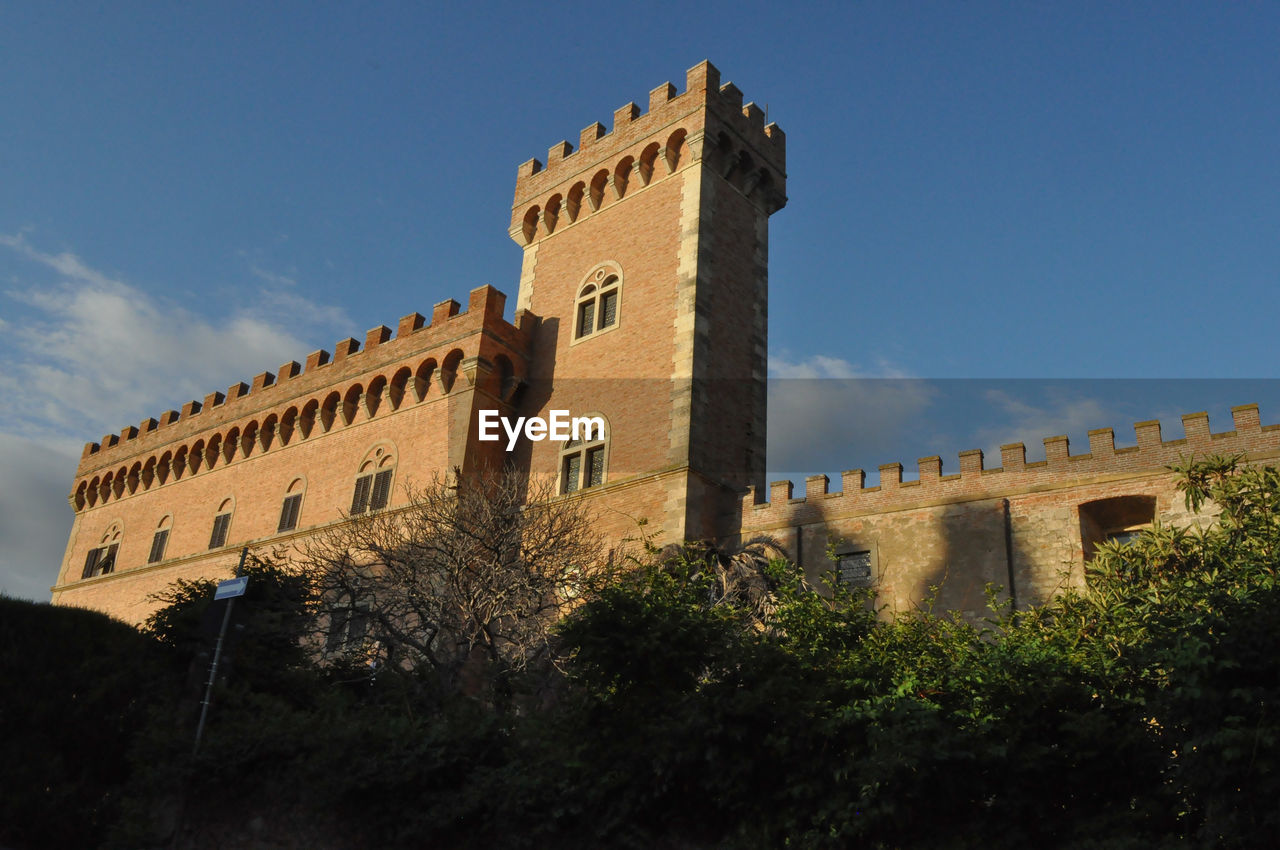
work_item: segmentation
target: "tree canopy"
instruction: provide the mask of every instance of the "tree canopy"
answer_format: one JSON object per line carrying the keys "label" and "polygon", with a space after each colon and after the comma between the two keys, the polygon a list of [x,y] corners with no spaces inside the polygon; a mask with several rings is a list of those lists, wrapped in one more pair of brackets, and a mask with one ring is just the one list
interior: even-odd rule
{"label": "tree canopy", "polygon": [[[256,566],[260,597],[245,599],[244,635],[211,717],[207,746],[192,759],[189,724],[151,714],[121,733],[128,767],[109,794],[71,770],[56,773],[62,799],[93,798],[94,828],[122,847],[166,845],[178,786],[205,805],[187,817],[187,841],[231,847],[287,836],[323,847],[973,847],[1259,847],[1279,844],[1280,630],[1277,626],[1280,472],[1215,457],[1177,470],[1188,505],[1215,519],[1201,528],[1155,527],[1128,544],[1104,544],[1086,568],[1086,582],[1036,609],[1013,611],[992,588],[990,617],[978,623],[928,608],[892,619],[877,610],[873,592],[814,587],[764,542],[729,551],[699,546],[639,553],[613,581],[575,586],[573,600],[539,625],[536,649],[555,664],[494,664],[481,670],[504,681],[505,699],[486,688],[422,689],[422,664],[365,665],[358,674],[315,648],[314,630],[327,586],[265,560]],[[165,671],[198,665],[206,587],[176,587],[141,643],[171,660]],[[98,673],[111,689],[148,686],[116,671]],[[426,577],[481,557],[472,552],[447,564],[421,560]],[[14,846],[36,846],[11,828]],[[183,694],[181,683],[152,690]],[[217,814],[234,803],[234,820]]]}

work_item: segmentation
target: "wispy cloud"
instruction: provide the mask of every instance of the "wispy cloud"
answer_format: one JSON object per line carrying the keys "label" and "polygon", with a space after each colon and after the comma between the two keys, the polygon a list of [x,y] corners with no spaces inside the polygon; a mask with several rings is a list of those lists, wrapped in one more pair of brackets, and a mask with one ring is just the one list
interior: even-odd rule
{"label": "wispy cloud", "polygon": [[[201,312],[156,297],[98,269],[71,252],[54,253],[40,250],[23,234],[0,234],[0,246],[30,263],[3,295],[25,309],[21,319],[4,324],[7,345],[0,349],[0,390],[7,402],[0,409],[0,481],[26,481],[25,492],[33,495],[29,506],[2,504],[4,544],[0,549],[0,586],[31,587],[31,570],[36,570],[47,589],[65,544],[66,495],[82,443],[154,415],[305,354],[319,335],[350,330],[351,323],[340,308],[313,302],[293,289],[291,279],[264,280],[249,309]],[[18,550],[8,536],[16,531],[11,518],[31,513],[60,517],[61,530],[35,550]],[[37,453],[45,460],[35,467],[29,461]]]}
{"label": "wispy cloud", "polygon": [[0,245],[11,248],[27,258],[50,268],[69,279],[103,287],[114,286],[118,283],[101,272],[86,265],[76,256],[68,252],[57,254],[47,254],[38,251],[28,243],[24,233],[14,235],[0,234]]}
{"label": "wispy cloud", "polygon": [[867,369],[835,356],[817,355],[797,360],[784,356],[772,356],[769,387],[768,456],[771,475],[838,471],[851,463],[854,456],[894,459],[903,432],[920,421],[931,404],[935,393],[930,381],[909,377],[905,371],[886,361]]}
{"label": "wispy cloud", "polygon": [[1034,402],[1016,396],[1005,390],[992,389],[985,392],[985,399],[999,415],[999,424],[979,429],[975,436],[988,454],[998,458],[1000,445],[1019,442],[1027,444],[1029,458],[1038,458],[1043,456],[1043,441],[1044,437],[1068,434],[1078,434],[1119,421],[1123,418],[1100,398],[1064,389],[1050,391],[1048,397]]}
{"label": "wispy cloud", "polygon": [[271,285],[292,287],[296,285],[296,279],[293,277],[268,271],[255,263],[250,263],[249,268],[251,274],[263,281]]}
{"label": "wispy cloud", "polygon": [[782,379],[899,379],[911,377],[905,370],[885,360],[878,360],[873,367],[858,366],[842,358],[819,354],[796,360],[788,352],[770,355],[769,373],[771,377]]}
{"label": "wispy cloud", "polygon": [[94,268],[72,253],[49,254],[35,249],[24,236],[1,235],[0,244],[55,273],[52,280],[9,290],[4,295],[31,308],[32,319],[9,329],[10,344],[0,355],[7,397],[17,402],[0,411],[0,430],[31,436],[55,431],[85,434],[86,428],[104,427],[112,430],[280,364],[309,350],[305,337],[351,327],[342,309],[315,303],[294,292],[266,288],[258,294],[251,309],[240,309],[223,316],[198,314],[179,305],[166,302]]}

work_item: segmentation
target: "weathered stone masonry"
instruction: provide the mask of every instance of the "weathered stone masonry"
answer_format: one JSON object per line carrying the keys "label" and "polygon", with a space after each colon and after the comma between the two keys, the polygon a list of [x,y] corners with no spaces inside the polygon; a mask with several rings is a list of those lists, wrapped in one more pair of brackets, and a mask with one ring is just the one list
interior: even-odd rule
{"label": "weathered stone masonry", "polygon": [[1212,454],[1243,455],[1255,463],[1280,460],[1280,425],[1262,426],[1256,404],[1233,408],[1233,430],[1212,434],[1205,412],[1182,416],[1185,438],[1163,441],[1158,420],[1135,424],[1136,446],[1117,449],[1111,428],[1089,432],[1089,453],[1071,455],[1066,436],[1045,437],[1046,460],[1027,464],[1023,443],[1001,446],[1001,467],[986,468],[981,450],[961,453],[958,474],[943,475],[939,456],[919,459],[919,480],[904,482],[899,462],[879,467],[881,485],[867,488],[862,469],[843,473],[843,491],[830,492],[827,475],[810,476],[802,496],[795,498],[791,481],[775,482],[767,493],[748,490],[735,517],[743,535],[768,534],[781,539],[814,577],[831,568],[828,545],[870,553],[874,578],[881,600],[897,611],[915,606],[936,586],[940,606],[980,616],[985,607],[985,583],[999,584],[1020,608],[1042,602],[1066,584],[1081,584],[1085,560],[1094,545],[1114,532],[1150,524],[1154,520],[1182,526],[1204,521],[1187,512],[1168,466]]}

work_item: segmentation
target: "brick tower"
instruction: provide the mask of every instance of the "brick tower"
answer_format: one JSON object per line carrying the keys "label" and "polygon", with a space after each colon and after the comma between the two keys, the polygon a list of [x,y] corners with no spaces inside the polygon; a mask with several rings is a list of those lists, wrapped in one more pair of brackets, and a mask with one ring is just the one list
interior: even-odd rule
{"label": "brick tower", "polygon": [[[513,461],[533,474],[554,476],[561,493],[583,491],[600,520],[597,530],[610,543],[636,534],[638,519],[663,543],[737,533],[741,492],[764,483],[767,217],[784,204],[784,136],[705,62],[689,71],[684,94],[667,83],[652,92],[647,115],[630,103],[615,113],[612,133],[595,123],[582,133],[577,153],[565,142],[552,149],[547,167],[530,160],[519,171],[511,234],[525,249],[513,321],[504,320],[506,296],[487,285],[471,292],[465,312],[452,298],[436,305],[429,320],[416,313],[352,339],[254,378],[86,445],[70,495],[75,517],[53,597],[57,603],[99,608],[138,623],[156,606],[150,595],[174,579],[229,575],[242,545],[294,547],[354,514],[405,506],[411,486],[458,469],[464,473]],[[551,418],[551,410],[606,419],[606,435],[577,442],[520,441],[513,455],[501,443],[480,440],[478,419],[492,412]]]}
{"label": "brick tower", "polygon": [[725,525],[741,489],[763,486],[765,463],[768,218],[785,204],[785,137],[731,82],[721,86],[717,69],[705,61],[689,70],[683,94],[668,82],[651,91],[647,114],[631,102],[615,111],[611,133],[598,122],[581,131],[577,151],[566,141],[551,147],[546,166],[532,159],[519,168],[510,232],[524,251],[517,307],[543,318],[533,338],[524,414],[547,417],[551,409],[604,416],[610,429],[608,443],[592,453],[544,441],[525,447],[532,472],[557,475],[561,492],[603,484],[597,499],[605,514],[620,518],[618,532],[639,516],[659,524],[664,542],[736,533]]}

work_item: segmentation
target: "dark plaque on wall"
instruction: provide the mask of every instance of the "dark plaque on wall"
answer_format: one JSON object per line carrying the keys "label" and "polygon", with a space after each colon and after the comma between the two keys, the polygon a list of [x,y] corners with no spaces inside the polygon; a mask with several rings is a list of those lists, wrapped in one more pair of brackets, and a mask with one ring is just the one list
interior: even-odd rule
{"label": "dark plaque on wall", "polygon": [[869,587],[872,582],[872,572],[871,553],[867,551],[843,553],[838,556],[837,573],[837,578],[840,585],[848,587]]}

